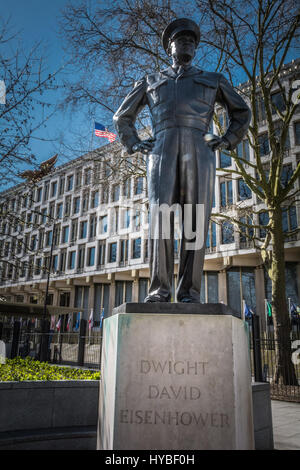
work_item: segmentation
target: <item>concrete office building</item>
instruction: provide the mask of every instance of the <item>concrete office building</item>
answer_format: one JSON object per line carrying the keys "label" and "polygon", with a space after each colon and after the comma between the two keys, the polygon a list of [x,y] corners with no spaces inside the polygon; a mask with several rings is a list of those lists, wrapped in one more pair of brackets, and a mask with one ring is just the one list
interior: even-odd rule
{"label": "concrete office building", "polygon": [[[118,161],[122,152],[119,143],[112,143],[58,167],[34,187],[21,184],[0,193],[0,209],[2,214],[9,213],[0,220],[0,248],[1,254],[0,295],[13,302],[28,302],[43,303],[52,244],[49,302],[53,305],[70,306],[83,311],[86,319],[93,308],[95,322],[99,321],[99,312],[104,306],[107,316],[113,307],[125,302],[143,301],[147,291],[149,273],[147,248],[148,224],[146,182],[143,176],[132,176],[122,181],[108,179],[106,160]],[[243,308],[243,301],[260,315],[264,325],[265,299],[271,300],[271,283],[266,273],[259,253],[245,235],[240,233],[228,221],[221,225],[211,222],[206,247],[206,253],[201,298],[202,302],[223,302],[241,312]],[[216,154],[218,171],[215,186],[215,196],[213,212],[237,213],[238,208],[245,206],[257,210],[263,208],[263,204],[242,181],[234,175],[230,178],[222,168],[235,168],[235,162],[219,150]],[[286,297],[299,304],[300,286],[300,232],[287,239],[285,245],[287,285]],[[300,111],[299,109],[290,124],[282,181],[288,179],[300,160]],[[263,103],[258,100],[260,115],[261,148],[266,169],[270,157]],[[299,227],[300,217],[300,202],[296,201],[284,214],[284,226],[287,231]],[[291,71],[299,71],[300,59],[285,66],[282,72],[282,82],[287,90],[291,85]],[[245,139],[238,147],[238,153],[251,162],[254,153]],[[279,107],[284,106],[280,91],[274,88],[273,98]],[[175,262],[174,285],[176,282],[178,241],[175,241]],[[256,235],[264,239],[264,231],[256,229]],[[254,174],[254,169],[248,166],[248,171]],[[278,117],[274,113],[274,121],[279,121]],[[299,188],[299,178],[294,187]]]}

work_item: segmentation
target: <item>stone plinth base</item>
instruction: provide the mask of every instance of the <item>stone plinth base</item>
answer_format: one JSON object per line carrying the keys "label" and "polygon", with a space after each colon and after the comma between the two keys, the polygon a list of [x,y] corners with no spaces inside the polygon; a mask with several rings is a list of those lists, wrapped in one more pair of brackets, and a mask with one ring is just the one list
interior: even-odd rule
{"label": "stone plinth base", "polygon": [[250,367],[247,334],[242,320],[220,310],[220,315],[213,314],[181,313],[195,307],[182,304],[176,314],[164,313],[117,313],[104,321],[98,431],[98,449],[131,450],[165,450],[254,449]]}

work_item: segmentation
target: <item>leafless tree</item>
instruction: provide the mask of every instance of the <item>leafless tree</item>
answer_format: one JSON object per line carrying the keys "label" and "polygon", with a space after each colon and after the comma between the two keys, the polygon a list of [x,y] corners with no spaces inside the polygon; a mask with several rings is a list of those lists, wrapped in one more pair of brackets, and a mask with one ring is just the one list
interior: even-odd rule
{"label": "leafless tree", "polygon": [[[48,74],[42,54],[42,44],[36,44],[28,51],[24,51],[24,42],[20,47],[21,39],[19,34],[13,34],[9,20],[0,24],[0,78],[2,85],[2,97],[0,107],[0,178],[3,185],[15,182],[20,170],[38,163],[31,150],[31,143],[37,130],[43,127],[54,111],[53,106],[43,98],[43,93],[56,87],[55,79],[58,71]],[[35,110],[39,110],[39,117],[37,117]]]}

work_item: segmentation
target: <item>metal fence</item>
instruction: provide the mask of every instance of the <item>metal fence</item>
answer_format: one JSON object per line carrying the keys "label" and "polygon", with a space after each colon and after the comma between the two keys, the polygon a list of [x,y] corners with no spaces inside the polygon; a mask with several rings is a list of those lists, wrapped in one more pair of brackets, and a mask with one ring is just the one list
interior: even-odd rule
{"label": "metal fence", "polygon": [[[39,323],[35,324],[33,328],[29,329],[18,321],[4,323],[0,321],[0,337],[6,344],[7,357],[14,357],[18,355],[22,357],[31,356],[37,359],[41,359],[42,344],[44,341],[47,362],[57,364],[74,365],[96,369],[100,369],[102,342],[102,331],[88,330],[86,320],[81,319],[79,331],[65,332],[43,331]],[[300,328],[293,328],[290,338],[290,343],[287,348],[291,351],[292,370],[296,377],[296,383],[291,384],[290,378],[286,370],[286,384],[276,383],[275,377],[278,364],[278,354],[282,354],[282,345],[277,344],[272,330],[261,333],[259,327],[259,317],[254,315],[248,323],[249,329],[249,344],[251,364],[252,381],[269,382],[271,386],[271,398],[275,399],[300,402]]]}
{"label": "metal fence", "polygon": [[[252,377],[253,381],[264,382],[270,382],[271,399],[300,402],[300,329],[298,324],[291,330],[289,344],[284,345],[278,342],[274,336],[274,332],[271,328],[266,332],[261,333],[259,326],[259,317],[254,315],[249,323],[249,339]],[[279,357],[285,354],[289,355],[288,356],[289,367],[281,371],[284,376],[285,380],[277,380],[277,374],[279,366]]]}
{"label": "metal fence", "polygon": [[18,356],[25,357],[30,356],[41,361],[42,347],[42,343],[46,343],[46,356],[44,359],[53,364],[72,365],[96,369],[100,369],[102,342],[102,332],[98,330],[88,330],[86,320],[81,320],[79,331],[75,332],[55,332],[53,331],[43,332],[40,324],[35,326],[33,329],[29,329],[18,321],[0,324],[0,339],[6,344],[6,356],[10,358]]}

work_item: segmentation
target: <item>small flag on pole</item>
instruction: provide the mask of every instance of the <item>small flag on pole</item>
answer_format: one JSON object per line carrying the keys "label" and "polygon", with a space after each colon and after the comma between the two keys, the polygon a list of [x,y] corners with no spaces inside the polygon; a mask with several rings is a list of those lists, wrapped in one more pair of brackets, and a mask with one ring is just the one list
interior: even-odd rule
{"label": "small flag on pole", "polygon": [[66,328],[68,332],[70,329],[71,319],[71,315],[68,315],[67,327]]}
{"label": "small flag on pole", "polygon": [[295,302],[290,301],[290,312],[291,316],[296,317],[297,317],[299,313],[298,312],[298,307],[293,303]]}
{"label": "small flag on pole", "polygon": [[116,138],[116,134],[115,134],[111,132],[101,124],[96,122],[95,123],[95,135],[98,137],[103,137],[108,138],[109,142],[113,143]]}
{"label": "small flag on pole", "polygon": [[61,317],[59,317],[59,319],[56,325],[57,330],[60,331],[61,325]]}
{"label": "small flag on pole", "polygon": [[244,306],[244,317],[247,318],[251,318],[253,314],[252,310],[250,309],[246,303],[245,301]]}
{"label": "small flag on pole", "polygon": [[88,324],[89,322],[89,329],[90,331],[93,327],[93,310],[92,308],[90,315],[89,320]]}
{"label": "small flag on pole", "polygon": [[103,308],[101,313],[100,320],[100,330],[102,327],[102,325],[104,317],[104,308]]}
{"label": "small flag on pole", "polygon": [[75,331],[78,331],[80,324],[80,317],[81,313],[79,312],[78,311],[77,315],[75,327]]}
{"label": "small flag on pole", "polygon": [[50,329],[53,330],[54,330],[55,326],[55,316],[53,315],[51,316],[51,320]]}

